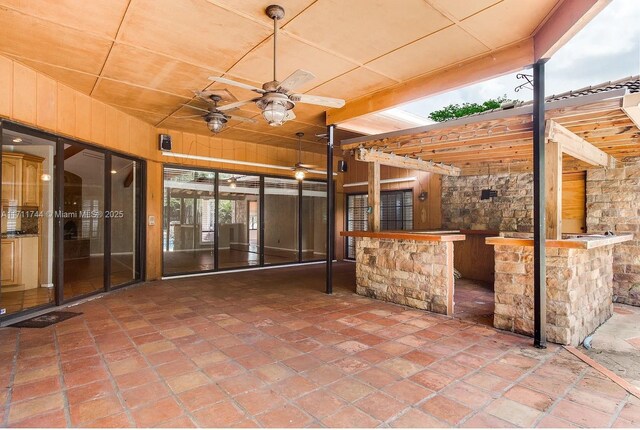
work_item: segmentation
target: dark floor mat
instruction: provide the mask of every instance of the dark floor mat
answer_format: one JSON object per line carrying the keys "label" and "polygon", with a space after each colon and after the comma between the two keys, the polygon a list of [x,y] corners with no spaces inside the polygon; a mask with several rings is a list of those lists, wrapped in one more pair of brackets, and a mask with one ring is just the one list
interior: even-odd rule
{"label": "dark floor mat", "polygon": [[76,312],[67,312],[56,311],[34,317],[8,326],[10,327],[23,328],[43,328],[59,322],[64,321],[71,318],[83,314]]}

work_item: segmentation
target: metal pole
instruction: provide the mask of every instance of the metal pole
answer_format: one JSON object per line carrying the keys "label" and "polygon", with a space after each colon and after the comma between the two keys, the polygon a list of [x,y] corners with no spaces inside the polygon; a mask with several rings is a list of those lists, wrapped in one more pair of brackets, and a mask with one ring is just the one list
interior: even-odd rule
{"label": "metal pole", "polygon": [[333,287],[332,276],[332,263],[334,243],[334,199],[333,176],[333,155],[334,137],[335,125],[332,124],[327,126],[327,165],[326,169],[327,173],[327,226],[326,255],[326,294],[332,294]]}
{"label": "metal pole", "polygon": [[547,61],[543,59],[536,62],[533,67],[534,80],[533,85],[534,96],[533,101],[533,124],[534,202],[534,347],[539,348],[546,348],[546,252],[545,247],[546,231],[545,208],[545,115],[544,63]]}

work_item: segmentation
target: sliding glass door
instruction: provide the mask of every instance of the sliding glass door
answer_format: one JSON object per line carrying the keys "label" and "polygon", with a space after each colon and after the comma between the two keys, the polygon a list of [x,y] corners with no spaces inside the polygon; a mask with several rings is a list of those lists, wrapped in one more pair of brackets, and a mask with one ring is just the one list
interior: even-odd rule
{"label": "sliding glass door", "polygon": [[206,171],[165,168],[164,174],[163,266],[165,274],[175,274],[214,270],[215,266],[215,191],[215,173]]}
{"label": "sliding glass door", "polygon": [[218,216],[218,248],[219,268],[239,268],[260,265],[260,215],[260,177],[249,175],[220,173],[218,189],[219,193]]}
{"label": "sliding glass door", "polygon": [[9,122],[0,121],[0,134],[2,141],[2,190],[1,194],[2,216],[2,244],[0,251],[2,274],[0,285],[0,319],[18,313],[53,305],[59,305],[70,300],[140,281],[144,271],[143,256],[145,243],[142,219],[144,215],[144,165],[142,161]]}
{"label": "sliding glass door", "polygon": [[326,183],[321,181],[298,181],[292,178],[210,171],[174,166],[164,166],[163,269],[164,276],[177,275],[323,260],[325,255],[326,237]]}
{"label": "sliding glass door", "polygon": [[2,314],[10,315],[30,309],[51,305],[55,302],[54,275],[55,262],[52,212],[54,208],[54,193],[55,179],[53,174],[56,149],[56,141],[50,137],[34,133],[28,133],[20,127],[3,126],[2,134],[2,154],[1,225],[2,229],[0,253],[1,278],[0,283],[0,309]]}
{"label": "sliding glass door", "polygon": [[272,264],[297,262],[299,258],[299,221],[299,182],[294,179],[286,179],[265,177],[264,185],[264,205],[265,209],[264,218],[264,264]]}
{"label": "sliding glass door", "polygon": [[142,169],[140,161],[114,155],[111,157],[110,176],[111,182],[110,186],[111,204],[105,218],[110,228],[110,238],[111,258],[109,272],[111,288],[128,284],[141,278],[141,270],[142,262],[140,224],[141,214],[143,202],[142,197]]}

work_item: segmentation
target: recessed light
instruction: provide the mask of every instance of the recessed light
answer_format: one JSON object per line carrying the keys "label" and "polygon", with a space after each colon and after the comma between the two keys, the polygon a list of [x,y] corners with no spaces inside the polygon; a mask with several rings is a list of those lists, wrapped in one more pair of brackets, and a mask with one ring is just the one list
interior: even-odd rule
{"label": "recessed light", "polygon": [[111,170],[111,174],[115,174],[118,172],[115,170]]}
{"label": "recessed light", "polygon": [[18,137],[17,137],[12,140],[14,143],[18,143],[22,142],[22,139]]}
{"label": "recessed light", "polygon": [[41,180],[45,182],[47,182],[51,180],[51,175],[45,173],[41,175]]}

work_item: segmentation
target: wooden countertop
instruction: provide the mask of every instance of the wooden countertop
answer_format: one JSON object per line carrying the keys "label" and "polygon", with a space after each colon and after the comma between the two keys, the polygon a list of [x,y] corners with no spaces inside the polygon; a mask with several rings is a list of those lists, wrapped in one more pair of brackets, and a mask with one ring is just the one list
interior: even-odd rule
{"label": "wooden countertop", "polygon": [[[612,245],[629,241],[633,239],[633,234],[627,234],[623,235],[610,236],[598,235],[586,235],[583,237],[569,239],[555,240],[546,240],[545,246],[548,248],[562,248],[585,249],[592,249],[604,246]],[[492,245],[529,246],[534,247],[534,239],[520,238],[496,237],[490,237],[485,240],[485,244]]]}
{"label": "wooden countertop", "polygon": [[386,231],[380,232],[358,231],[343,231],[339,234],[344,237],[363,237],[383,239],[398,240],[432,241],[441,242],[461,241],[466,239],[465,234],[460,234],[456,229],[451,231],[427,231],[423,232],[399,231]]}

